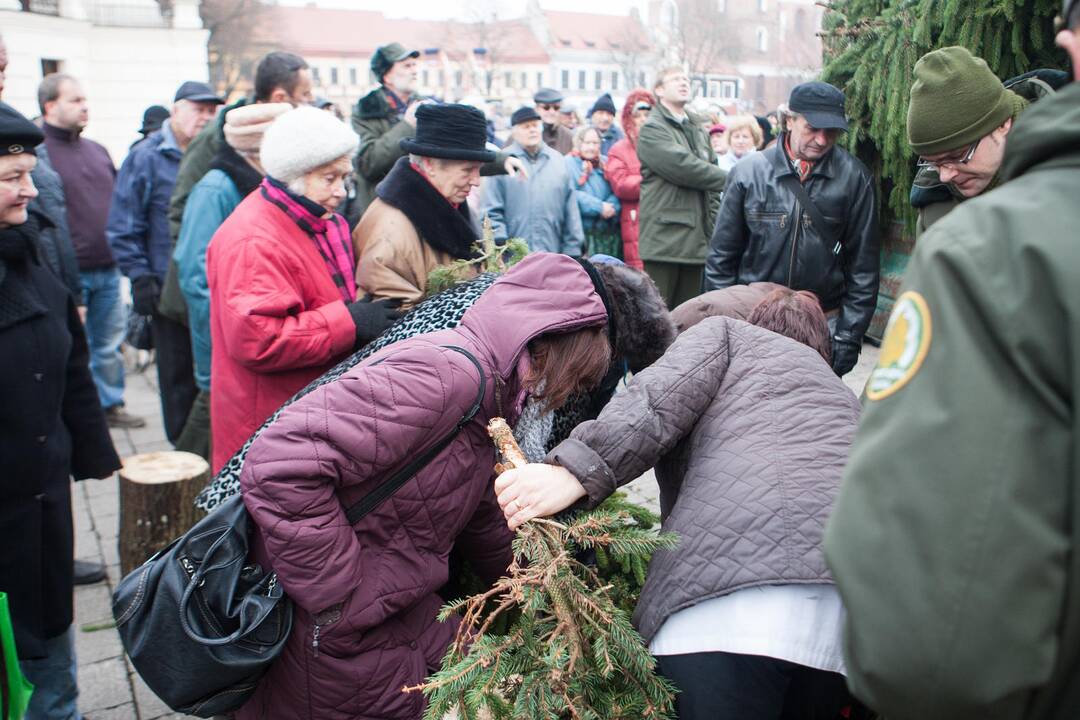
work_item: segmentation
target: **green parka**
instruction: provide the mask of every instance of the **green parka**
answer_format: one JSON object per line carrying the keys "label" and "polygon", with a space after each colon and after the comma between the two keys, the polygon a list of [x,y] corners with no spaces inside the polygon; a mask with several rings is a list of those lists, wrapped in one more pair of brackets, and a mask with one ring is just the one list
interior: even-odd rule
{"label": "green parka", "polygon": [[1080,84],[1074,83],[1027,109],[1010,134],[999,189],[962,203],[930,229],[916,248],[886,333],[878,366],[868,382],[864,412],[825,542],[827,557],[848,613],[845,646],[849,685],[857,696],[890,720],[1073,720],[1080,712],[1080,234]]}
{"label": "green parka", "polygon": [[360,218],[375,196],[375,188],[388,173],[398,159],[406,154],[400,147],[400,141],[415,136],[415,127],[403,121],[391,107],[383,87],[378,87],[359,100],[351,116],[352,127],[361,140],[355,160],[357,195],[350,212]]}
{"label": "green parka", "polygon": [[640,234],[639,239],[640,257],[646,261],[704,265],[708,246],[727,175],[716,163],[716,155],[703,128],[691,117],[680,123],[663,104],[657,103],[639,134],[637,151],[641,164]]}

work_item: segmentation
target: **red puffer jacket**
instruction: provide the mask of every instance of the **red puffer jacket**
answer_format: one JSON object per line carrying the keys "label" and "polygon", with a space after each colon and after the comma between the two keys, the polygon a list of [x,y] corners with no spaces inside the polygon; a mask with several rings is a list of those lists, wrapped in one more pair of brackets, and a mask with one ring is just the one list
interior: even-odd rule
{"label": "red puffer jacket", "polygon": [[642,101],[655,104],[656,98],[648,90],[638,89],[630,92],[623,106],[621,118],[626,137],[612,145],[609,151],[605,175],[621,205],[620,220],[625,264],[640,270],[645,269],[638,250],[640,189],[641,181],[641,165],[636,152],[637,129],[632,117],[634,104]]}
{"label": "red puffer jacket", "polygon": [[211,368],[212,463],[215,474],[265,420],[296,392],[326,371],[351,350],[356,341],[356,327],[316,245],[284,212],[264,198],[258,189],[243,200],[215,233],[207,250],[207,276],[211,299]]}
{"label": "red puffer jacket", "polygon": [[[458,328],[412,338],[392,345],[286,408],[250,447],[241,477],[243,499],[259,529],[256,557],[271,566],[296,606],[293,630],[285,648],[237,720],[418,720],[425,706],[422,694],[401,692],[436,670],[455,631],[456,622],[438,623],[435,618],[442,602],[436,591],[448,580],[448,556],[456,548],[483,579],[492,581],[504,572],[511,558],[511,538],[493,491],[494,447],[484,428],[490,418],[501,413],[513,424],[527,399],[519,381],[529,366],[526,343],[543,334],[605,324],[606,311],[585,270],[567,255],[532,254],[499,279],[466,313]],[[479,374],[469,359],[443,345],[458,345],[470,351],[483,365],[487,389],[479,413],[438,457],[378,508],[350,528],[344,510],[451,430],[477,397]]]}

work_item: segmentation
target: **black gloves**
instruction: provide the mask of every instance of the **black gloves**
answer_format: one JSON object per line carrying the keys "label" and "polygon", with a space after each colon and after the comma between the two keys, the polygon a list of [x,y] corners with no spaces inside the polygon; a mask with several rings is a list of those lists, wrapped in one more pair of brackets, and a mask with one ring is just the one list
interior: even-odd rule
{"label": "black gloves", "polygon": [[396,321],[401,318],[404,313],[399,310],[402,301],[398,299],[388,299],[373,301],[369,296],[347,305],[349,311],[356,326],[357,345],[363,345],[375,339]]}
{"label": "black gloves", "polygon": [[837,375],[841,377],[851,371],[857,363],[861,348],[859,344],[837,338],[834,338],[832,345],[832,355],[831,364],[832,368]]}
{"label": "black gloves", "polygon": [[133,307],[135,313],[139,315],[148,316],[152,315],[157,305],[160,294],[160,286],[157,280],[153,275],[145,274],[133,281],[132,285]]}

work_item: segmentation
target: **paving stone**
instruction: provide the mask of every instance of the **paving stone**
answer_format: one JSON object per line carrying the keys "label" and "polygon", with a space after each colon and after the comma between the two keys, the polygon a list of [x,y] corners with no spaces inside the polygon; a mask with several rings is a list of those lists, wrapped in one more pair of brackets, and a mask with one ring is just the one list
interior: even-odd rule
{"label": "paving stone", "polygon": [[134,702],[128,702],[112,708],[94,710],[89,714],[80,706],[80,710],[85,720],[135,720],[139,717]]}
{"label": "paving stone", "polygon": [[133,701],[125,664],[120,656],[88,664],[80,664],[78,670],[78,683],[80,691],[79,707],[82,712],[93,713],[97,710],[114,708]]}

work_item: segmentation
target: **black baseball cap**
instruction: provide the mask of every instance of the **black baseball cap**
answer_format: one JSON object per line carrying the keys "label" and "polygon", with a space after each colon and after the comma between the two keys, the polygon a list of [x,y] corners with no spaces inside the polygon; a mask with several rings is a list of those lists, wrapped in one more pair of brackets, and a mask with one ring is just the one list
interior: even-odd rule
{"label": "black baseball cap", "polygon": [[841,90],[827,83],[819,81],[813,81],[797,85],[791,92],[788,104],[790,111],[803,116],[812,127],[819,129],[838,129],[844,131],[848,131],[848,122],[845,116],[845,95]]}
{"label": "black baseball cap", "polygon": [[186,81],[178,88],[173,101],[186,100],[194,102],[212,102],[218,104],[224,104],[224,99],[217,95],[207,83],[195,81]]}
{"label": "black baseball cap", "polygon": [[514,112],[511,117],[511,125],[515,126],[519,124],[533,120],[542,120],[535,108],[527,106],[523,106]]}

